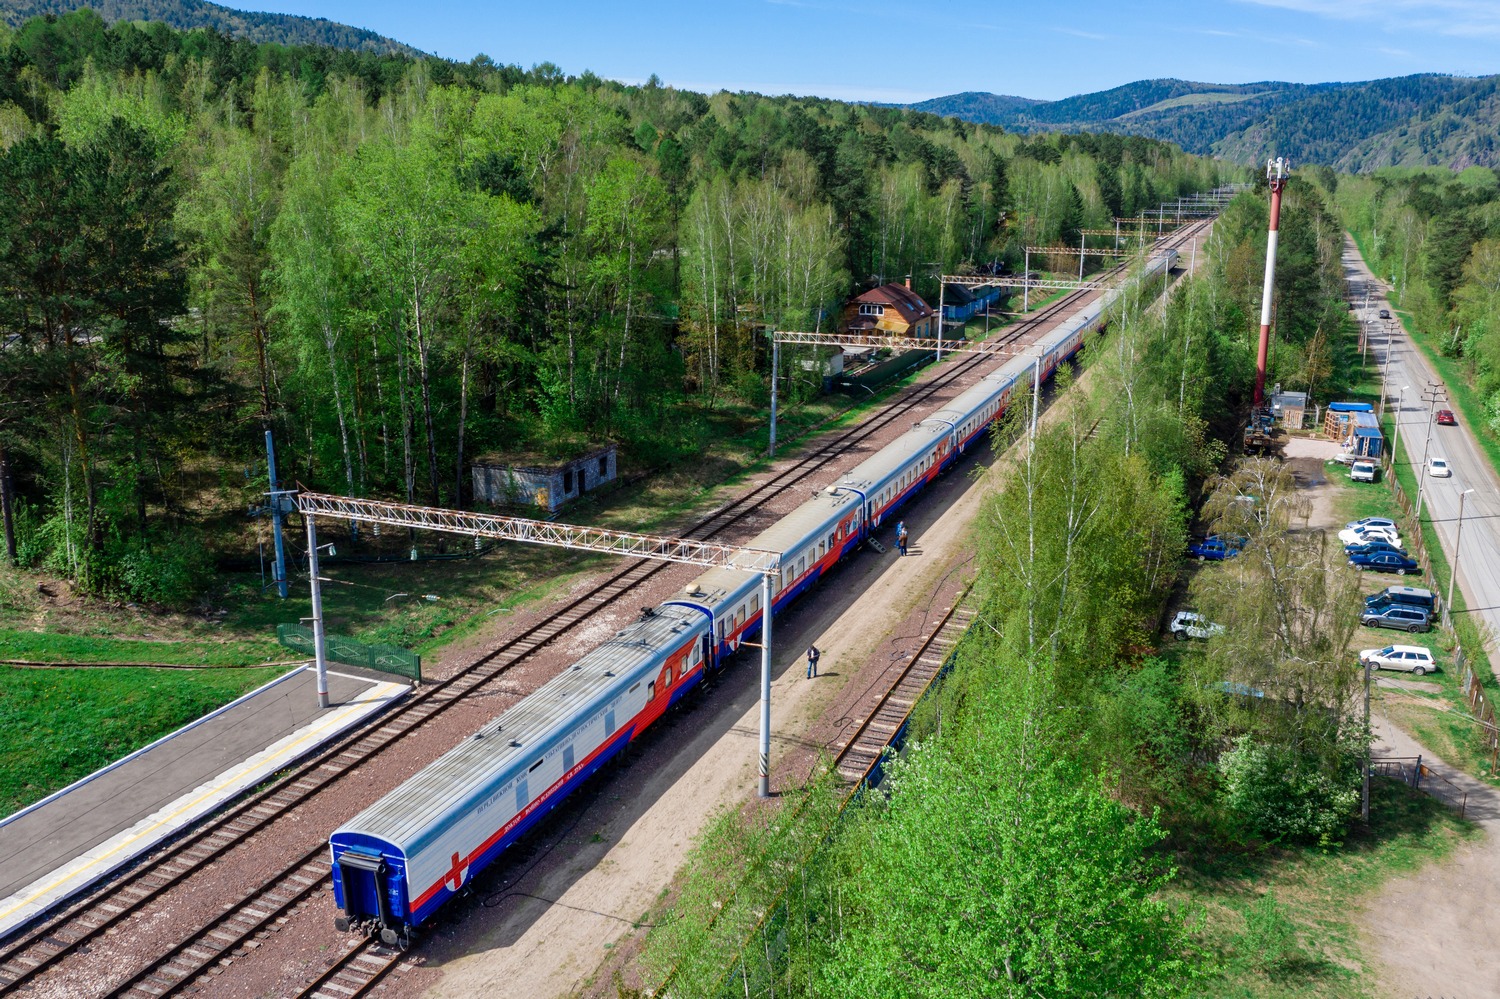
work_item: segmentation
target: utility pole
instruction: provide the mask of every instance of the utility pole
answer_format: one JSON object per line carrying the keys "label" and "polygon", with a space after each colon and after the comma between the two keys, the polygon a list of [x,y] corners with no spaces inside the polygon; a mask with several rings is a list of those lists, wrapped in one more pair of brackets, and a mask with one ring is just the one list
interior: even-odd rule
{"label": "utility pole", "polygon": [[1268,359],[1277,244],[1282,190],[1286,182],[1286,172],[1289,166],[1283,158],[1279,157],[1267,163],[1267,177],[1271,192],[1271,203],[1258,351],[1253,405],[1258,408],[1264,404],[1264,391]]}
{"label": "utility pole", "polygon": [[1454,555],[1450,573],[1450,580],[1444,607],[1445,612],[1448,616],[1451,625],[1453,612],[1452,605],[1454,586],[1458,573],[1458,568],[1461,556],[1461,543],[1464,505],[1465,497],[1475,489],[1471,488],[1462,491],[1459,496],[1459,502],[1456,534],[1454,546]]}
{"label": "utility pole", "polygon": [[[771,797],[769,773],[770,732],[771,718],[770,709],[772,658],[773,573],[767,572],[762,575],[761,693],[759,708],[760,712],[760,726],[758,756],[758,793],[761,798]],[[779,570],[774,577],[779,579]]]}
{"label": "utility pole", "polygon": [[1415,512],[1415,516],[1419,526],[1425,490],[1425,481],[1429,477],[1426,473],[1434,417],[1439,401],[1446,402],[1447,389],[1440,383],[1429,382],[1422,394],[1423,402],[1428,406],[1429,414],[1422,461],[1417,470],[1419,481],[1419,488]]}
{"label": "utility pole", "polygon": [[768,452],[768,458],[774,459],[776,447],[777,410],[778,397],[777,392],[779,365],[779,342],[775,336],[774,331],[768,331],[772,342],[772,360],[770,410],[770,422]]}
{"label": "utility pole", "polygon": [[282,528],[283,507],[282,494],[278,487],[275,454],[271,430],[266,430],[265,437],[268,459],[270,498],[269,506],[272,518],[275,555],[274,564],[274,578],[280,597],[284,599],[288,597],[288,586]]}
{"label": "utility pole", "polygon": [[1370,724],[1371,676],[1371,663],[1361,662],[1364,673],[1364,710],[1365,756],[1363,771],[1361,809],[1362,821],[1369,823],[1370,770],[1371,766],[1371,728]]}

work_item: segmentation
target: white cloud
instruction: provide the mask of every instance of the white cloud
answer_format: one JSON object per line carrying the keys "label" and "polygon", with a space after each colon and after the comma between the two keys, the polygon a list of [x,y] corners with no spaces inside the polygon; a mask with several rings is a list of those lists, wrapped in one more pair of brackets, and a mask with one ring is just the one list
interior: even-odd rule
{"label": "white cloud", "polygon": [[1110,40],[1111,36],[1103,34],[1088,32],[1080,30],[1062,27],[1054,27],[1052,30],[1060,33],[1090,40],[1101,41],[1105,41]]}
{"label": "white cloud", "polygon": [[1239,39],[1265,45],[1292,46],[1307,48],[1324,48],[1323,43],[1299,36],[1284,34],[1267,34],[1243,29],[1233,30],[1187,28],[1182,30],[1187,33],[1216,37]]}

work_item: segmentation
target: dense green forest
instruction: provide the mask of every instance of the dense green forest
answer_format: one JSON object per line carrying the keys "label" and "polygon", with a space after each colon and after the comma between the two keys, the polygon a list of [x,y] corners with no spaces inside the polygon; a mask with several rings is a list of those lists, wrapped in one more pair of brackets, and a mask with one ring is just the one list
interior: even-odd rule
{"label": "dense green forest", "polygon": [[157,22],[179,30],[208,28],[226,35],[254,42],[287,45],[325,46],[380,53],[401,53],[414,56],[422,54],[409,46],[371,31],[318,18],[234,9],[202,0],[26,0],[0,0],[0,22],[16,29],[33,17],[68,14],[86,7],[98,12],[108,24],[120,21]]}
{"label": "dense green forest", "polygon": [[1140,81],[1106,91],[1046,103],[971,92],[909,105],[914,109],[997,125],[1012,131],[1102,131],[1145,136],[1179,144],[1185,150],[1251,164],[1279,154],[1298,164],[1316,163],[1347,171],[1370,171],[1386,166],[1440,165],[1457,168],[1500,165],[1500,134],[1495,113],[1500,96],[1500,77],[1466,77],[1420,74],[1355,83],[1298,84],[1271,82],[1231,85],[1195,83],[1171,79]]}
{"label": "dense green forest", "polygon": [[[1243,269],[1245,251],[1264,238],[1264,192],[1239,197],[1216,226],[1206,276],[1181,289],[1163,315],[1127,306],[1085,356],[1088,371],[1027,445],[1027,407],[1017,407],[999,436],[1013,441],[1014,461],[979,518],[975,621],[956,650],[952,673],[917,713],[906,752],[887,761],[888,783],[845,805],[835,785],[815,784],[779,809],[724,816],[698,845],[680,893],[653,922],[641,986],[689,996],[1163,996],[1323,993],[1322,940],[1302,942],[1270,892],[1227,934],[1172,890],[1181,865],[1212,884],[1216,865],[1315,848],[1349,864],[1364,734],[1348,660],[1358,582],[1320,532],[1303,530],[1310,506],[1280,460],[1259,458],[1229,464],[1214,431],[1221,410],[1249,391],[1258,278]],[[1355,333],[1343,314],[1338,230],[1315,189],[1292,185],[1281,229],[1296,273],[1277,295],[1314,316],[1281,332],[1303,358],[1319,336],[1348,359]],[[1241,557],[1193,574],[1188,601],[1224,627],[1223,636],[1154,653],[1156,620],[1177,583],[1183,546],[1192,522],[1246,540]]]}
{"label": "dense green forest", "polygon": [[1373,270],[1393,285],[1395,301],[1413,317],[1416,329],[1430,336],[1436,348],[1459,362],[1461,372],[1482,401],[1488,426],[1475,428],[1500,438],[1500,171],[1473,168],[1457,174],[1444,170],[1382,170],[1369,177],[1352,177],[1317,171],[1315,175],[1337,203],[1345,225],[1355,234]]}
{"label": "dense green forest", "polygon": [[764,325],[811,329],[826,323],[856,286],[910,275],[917,290],[933,295],[935,274],[970,262],[1017,258],[1018,246],[1068,242],[1079,229],[1220,183],[1220,166],[1158,142],[1113,136],[1018,137],[929,115],[816,100],[686,92],[564,76],[547,63],[533,69],[238,41],[212,31],[105,22],[89,11],[31,21],[0,40],[0,184],[13,195],[0,205],[0,380],[7,400],[0,435],[18,492],[20,558],[68,574],[95,592],[139,593],[146,579],[197,576],[173,560],[203,558],[203,546],[177,543],[213,505],[254,495],[227,473],[257,466],[264,428],[283,442],[283,474],[332,491],[464,505],[466,465],[477,452],[563,449],[587,440],[617,440],[637,468],[702,451],[706,409],[761,402],[765,391]]}

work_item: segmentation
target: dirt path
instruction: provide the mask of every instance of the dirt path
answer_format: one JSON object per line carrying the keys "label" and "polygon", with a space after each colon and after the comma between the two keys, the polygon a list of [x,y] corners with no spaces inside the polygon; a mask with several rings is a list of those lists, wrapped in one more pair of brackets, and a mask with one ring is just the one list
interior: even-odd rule
{"label": "dirt path", "polygon": [[1452,857],[1439,864],[1431,864],[1416,873],[1391,880],[1369,899],[1364,914],[1365,950],[1385,987],[1381,994],[1392,996],[1442,996],[1466,999],[1500,996],[1500,949],[1496,949],[1489,922],[1500,909],[1500,792],[1450,767],[1387,720],[1376,707],[1373,720],[1376,737],[1375,756],[1423,756],[1423,762],[1439,770],[1450,781],[1468,793],[1466,816],[1480,825],[1487,835],[1459,845]]}

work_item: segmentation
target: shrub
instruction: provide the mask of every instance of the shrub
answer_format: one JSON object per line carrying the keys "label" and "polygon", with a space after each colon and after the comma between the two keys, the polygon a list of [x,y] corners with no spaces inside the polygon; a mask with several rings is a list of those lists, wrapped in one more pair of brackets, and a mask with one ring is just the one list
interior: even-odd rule
{"label": "shrub", "polygon": [[1290,750],[1257,745],[1248,735],[1238,738],[1233,749],[1221,755],[1219,763],[1223,801],[1227,809],[1252,833],[1273,842],[1314,842],[1325,845],[1339,840],[1358,803],[1357,769],[1340,765],[1332,776],[1310,760],[1303,759]]}

